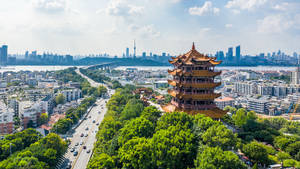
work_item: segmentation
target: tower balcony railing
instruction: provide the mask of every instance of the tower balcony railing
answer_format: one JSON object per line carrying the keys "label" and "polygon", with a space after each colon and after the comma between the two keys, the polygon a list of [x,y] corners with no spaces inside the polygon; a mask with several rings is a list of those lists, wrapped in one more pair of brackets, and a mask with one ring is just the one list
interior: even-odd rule
{"label": "tower balcony railing", "polygon": [[204,100],[212,100],[221,96],[221,93],[215,93],[211,94],[191,94],[183,95],[185,94],[181,95],[180,93],[180,98],[189,99]]}
{"label": "tower balcony railing", "polygon": [[217,76],[221,74],[221,71],[216,72],[213,70],[192,70],[188,72],[187,71],[183,73],[185,76],[195,76],[208,77],[212,77]]}
{"label": "tower balcony railing", "polygon": [[181,107],[184,109],[199,110],[204,110],[216,108],[216,105],[212,104],[213,105],[199,105],[185,104],[181,104]]}
{"label": "tower balcony railing", "polygon": [[200,88],[213,88],[221,85],[221,82],[216,83],[212,82],[200,83],[194,82],[190,82],[186,83],[188,82],[183,82],[182,85],[183,87],[187,87]]}
{"label": "tower balcony railing", "polygon": [[172,86],[181,86],[186,87],[203,88],[212,88],[217,87],[221,85],[221,82],[208,81],[204,82],[199,82],[185,81],[185,80],[180,82],[179,80],[168,80],[168,83]]}
{"label": "tower balcony railing", "polygon": [[185,95],[195,95],[208,94],[213,94],[215,93],[211,91],[201,92],[189,92],[183,91],[185,92],[181,92]]}

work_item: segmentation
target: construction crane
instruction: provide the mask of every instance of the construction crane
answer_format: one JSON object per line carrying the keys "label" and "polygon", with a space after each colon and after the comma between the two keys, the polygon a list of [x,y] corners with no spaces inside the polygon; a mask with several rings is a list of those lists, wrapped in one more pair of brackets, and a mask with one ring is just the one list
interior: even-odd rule
{"label": "construction crane", "polygon": [[[298,100],[299,101],[297,101],[293,111],[293,113],[289,114],[289,119],[292,120],[293,120],[293,116],[296,115],[296,112],[299,106],[300,101],[300,97]],[[288,110],[287,113],[289,112]]]}

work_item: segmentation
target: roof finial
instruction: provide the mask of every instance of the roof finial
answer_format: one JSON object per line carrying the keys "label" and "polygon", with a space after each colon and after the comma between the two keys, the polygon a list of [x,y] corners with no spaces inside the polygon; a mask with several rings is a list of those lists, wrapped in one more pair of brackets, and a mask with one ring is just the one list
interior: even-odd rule
{"label": "roof finial", "polygon": [[193,41],[192,50],[195,50],[195,46]]}

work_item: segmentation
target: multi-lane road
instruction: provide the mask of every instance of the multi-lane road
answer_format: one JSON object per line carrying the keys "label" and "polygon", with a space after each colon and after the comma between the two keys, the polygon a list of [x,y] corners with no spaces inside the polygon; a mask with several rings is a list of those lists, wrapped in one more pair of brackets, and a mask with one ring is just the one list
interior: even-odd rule
{"label": "multi-lane road", "polygon": [[[107,110],[106,107],[106,103],[109,99],[98,98],[94,106],[91,110],[87,115],[86,117],[76,129],[72,136],[71,138],[70,136],[71,143],[65,156],[66,159],[71,162],[72,167],[70,168],[75,169],[85,169],[91,156],[94,144],[96,141],[96,134],[98,130],[98,127],[102,121]],[[80,75],[88,80],[93,87],[97,87],[100,85],[104,85],[96,82],[84,75],[80,73],[79,68],[75,71]],[[114,90],[108,90],[108,95],[111,96],[114,92]],[[75,152],[79,153],[76,155],[74,155],[74,151]],[[71,151],[74,147],[75,150],[71,152]]]}

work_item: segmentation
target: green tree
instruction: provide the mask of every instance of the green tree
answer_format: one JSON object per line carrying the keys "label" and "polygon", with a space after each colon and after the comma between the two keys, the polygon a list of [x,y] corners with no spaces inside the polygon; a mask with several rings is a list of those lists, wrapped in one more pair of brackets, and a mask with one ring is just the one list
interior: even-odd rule
{"label": "green tree", "polygon": [[91,160],[89,161],[88,166],[87,168],[90,169],[111,169],[115,168],[115,163],[113,157],[110,156],[104,153],[99,154],[101,155],[97,154],[94,154]]}
{"label": "green tree", "polygon": [[171,126],[175,126],[179,127],[183,129],[191,129],[193,126],[193,120],[192,116],[188,115],[187,113],[181,112],[174,112],[170,113],[165,113],[160,119],[157,124],[156,131],[160,130],[161,129],[166,129],[170,127]]}
{"label": "green tree", "polygon": [[42,113],[40,117],[40,124],[44,124],[48,122],[48,114],[46,113]]}
{"label": "green tree", "polygon": [[278,152],[277,155],[277,159],[281,162],[283,162],[283,160],[290,159],[291,158],[289,154],[284,152]]}
{"label": "green tree", "polygon": [[199,151],[199,152],[195,161],[195,165],[196,169],[247,169],[246,165],[241,161],[237,155],[230,151],[224,151],[219,147],[207,147],[203,150],[205,151]]}
{"label": "green tree", "polygon": [[256,162],[252,168],[253,169],[258,169],[258,166]]}
{"label": "green tree", "polygon": [[296,141],[296,139],[291,137],[287,138],[289,137],[281,136],[277,136],[279,137],[275,137],[274,141],[274,145],[277,149],[278,148],[282,150],[285,150],[289,144],[290,144]]}
{"label": "green tree", "polygon": [[152,152],[156,167],[154,168],[171,168],[182,169],[191,166],[196,155],[196,149],[195,138],[190,129],[183,129],[179,126],[171,126],[166,129],[162,129],[158,131],[153,135],[152,142]]}
{"label": "green tree", "polygon": [[223,109],[226,111],[230,112],[232,114],[236,114],[234,113],[238,110],[236,108],[229,106],[227,106]]}
{"label": "green tree", "polygon": [[283,167],[298,167],[296,168],[300,167],[299,161],[298,163],[296,160],[291,159],[287,159],[283,161]]}
{"label": "green tree", "polygon": [[296,141],[296,142],[290,144],[286,147],[285,151],[289,153],[291,156],[295,157],[297,154],[298,153],[300,152],[300,141]]}
{"label": "green tree", "polygon": [[112,82],[112,89],[122,88],[122,86],[119,81],[115,80]]}
{"label": "green tree", "polygon": [[147,138],[152,137],[152,135],[154,132],[154,126],[152,122],[142,117],[138,117],[140,118],[133,119],[126,124],[120,131],[119,137],[119,141],[120,145],[122,145],[126,143],[129,140],[135,137],[143,137]]}
{"label": "green tree", "polygon": [[247,120],[247,116],[246,112],[247,113],[245,109],[243,108],[241,108],[237,110],[236,115],[235,113],[232,117],[235,122],[235,125],[239,127],[242,127],[245,123],[246,125]]}
{"label": "green tree", "polygon": [[147,107],[142,111],[141,116],[142,117],[147,119],[154,123],[155,123],[160,116],[161,116],[162,112],[157,109],[157,108],[153,106],[149,106]]}
{"label": "green tree", "polygon": [[250,111],[248,112],[247,113],[247,120],[256,120],[257,118],[256,113],[254,111]]}
{"label": "green tree", "polygon": [[100,85],[97,89],[97,92],[98,96],[101,96],[107,93],[107,88],[106,87],[101,85],[101,87]]}
{"label": "green tree", "polygon": [[65,101],[65,96],[61,93],[60,93],[56,96],[55,100],[56,104],[63,104]]}
{"label": "green tree", "polygon": [[232,133],[232,131],[228,129],[223,125],[215,125],[211,127],[202,135],[203,142],[207,145],[211,147],[214,147],[219,146],[224,150],[231,150],[233,146],[235,148],[238,141],[237,139],[237,135]]}
{"label": "green tree", "polygon": [[268,158],[268,153],[266,149],[263,144],[254,141],[248,144],[244,145],[242,150],[245,154],[248,157],[252,160],[257,163],[263,164],[267,164],[269,163]]}
{"label": "green tree", "polygon": [[129,100],[121,114],[121,117],[119,117],[123,120],[128,120],[132,118],[134,118],[140,116],[141,112],[142,112],[144,107],[140,100],[134,99],[130,99],[132,100]]}
{"label": "green tree", "polygon": [[120,160],[123,166],[123,168],[145,169],[150,169],[155,168],[154,165],[154,161],[152,160],[151,151],[152,151],[151,146],[151,140],[144,138],[145,137],[139,138],[137,137],[130,140],[119,149],[119,154]]}

